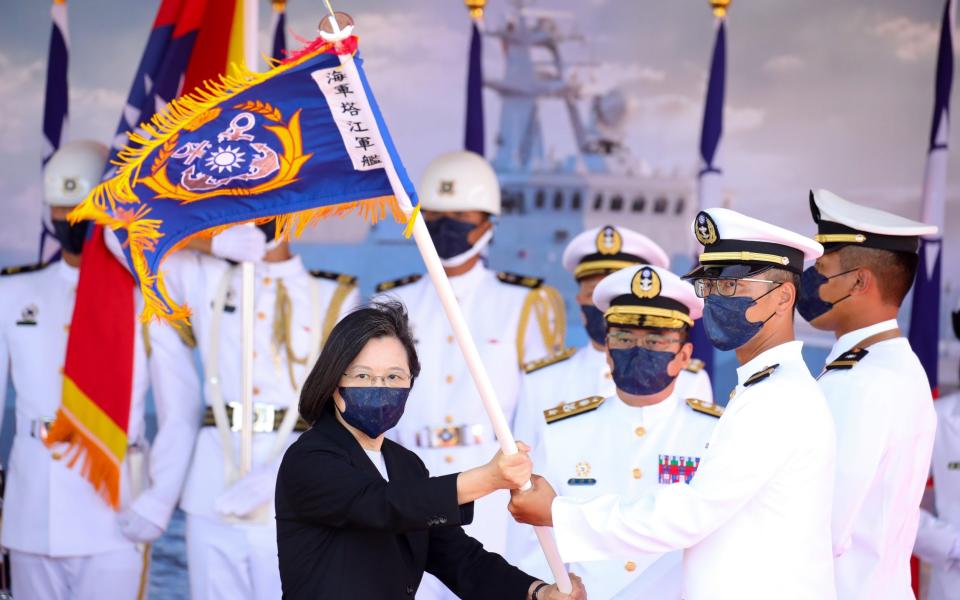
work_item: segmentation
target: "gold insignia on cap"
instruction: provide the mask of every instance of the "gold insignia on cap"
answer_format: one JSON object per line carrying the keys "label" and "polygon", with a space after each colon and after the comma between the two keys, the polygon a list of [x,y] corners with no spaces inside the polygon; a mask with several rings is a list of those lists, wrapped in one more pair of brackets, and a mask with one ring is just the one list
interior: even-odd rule
{"label": "gold insignia on cap", "polygon": [[622,235],[612,226],[607,225],[598,234],[596,240],[596,248],[599,253],[605,255],[614,255],[621,251],[623,243]]}
{"label": "gold insignia on cap", "polygon": [[655,270],[648,266],[645,266],[636,273],[631,284],[631,291],[637,298],[644,299],[650,299],[659,296],[661,289],[661,281],[659,276]]}
{"label": "gold insignia on cap", "polygon": [[455,181],[451,180],[442,180],[440,182],[439,189],[438,193],[442,195],[455,195]]}
{"label": "gold insignia on cap", "polygon": [[696,225],[695,230],[698,241],[705,246],[715,243],[718,239],[718,235],[715,223],[707,212],[700,212],[696,218]]}

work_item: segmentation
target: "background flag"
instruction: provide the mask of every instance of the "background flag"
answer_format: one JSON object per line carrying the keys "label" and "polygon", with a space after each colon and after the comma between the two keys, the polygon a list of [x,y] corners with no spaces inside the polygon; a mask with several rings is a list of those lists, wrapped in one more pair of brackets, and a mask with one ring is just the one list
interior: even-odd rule
{"label": "background flag", "polygon": [[271,57],[277,61],[281,61],[286,58],[286,51],[287,47],[286,40],[286,0],[273,0],[272,5],[273,16]]}
{"label": "background flag", "polygon": [[359,57],[354,58],[360,80],[355,82],[340,65],[338,54],[356,49],[356,38],[350,38],[341,44],[314,43],[267,73],[254,73],[242,68],[172,102],[165,113],[156,114],[150,124],[141,125],[147,135],[132,134],[131,144],[119,154],[120,166],[115,177],[97,187],[71,215],[74,220],[89,219],[114,229],[123,245],[124,254],[144,296],[144,319],[158,317],[174,320],[187,318],[190,313],[167,297],[159,267],[165,256],[197,235],[209,236],[233,224],[253,221],[264,222],[275,217],[280,235],[298,234],[315,219],[356,211],[372,222],[384,217],[388,209],[398,221],[406,220],[396,202],[383,162],[388,154],[411,198],[416,194],[403,169],[365,77]]}
{"label": "background flag", "polygon": [[[715,0],[711,2],[716,22],[716,36],[712,55],[703,116],[700,140],[700,169],[698,177],[698,201],[701,210],[722,205],[721,198],[722,171],[716,161],[723,128],[723,117],[725,86],[726,49],[725,30],[726,13],[729,0]],[[691,341],[694,345],[694,357],[703,361],[707,372],[713,379],[714,369],[714,349],[705,332],[701,321],[696,321],[691,334]]]}
{"label": "background flag", "polygon": [[465,149],[484,156],[485,150],[483,95],[482,42],[480,27],[482,22],[485,0],[466,0],[472,21],[472,31],[469,52],[469,60],[466,90],[466,115],[464,145]]}
{"label": "background flag", "polygon": [[[69,108],[68,66],[69,62],[69,38],[66,0],[54,0],[51,9],[52,27],[49,47],[43,113],[43,138],[42,165],[46,165],[51,156],[60,146],[67,123]],[[43,218],[38,251],[38,263],[57,258],[58,251],[47,257],[45,250],[46,239],[55,239],[45,217]]]}
{"label": "background flag", "polygon": [[935,397],[938,393],[938,347],[940,326],[941,258],[947,176],[949,128],[949,108],[953,77],[954,62],[952,32],[956,9],[954,0],[947,0],[943,11],[935,81],[933,114],[929,142],[922,201],[922,221],[939,227],[937,236],[921,240],[918,268],[914,286],[910,320],[909,337],[910,344],[923,365]]}
{"label": "background flag", "polygon": [[[124,266],[114,258],[105,245],[102,226],[96,226],[84,247],[65,361],[61,405],[45,441],[49,445],[60,443],[69,444],[65,456],[71,469],[77,467],[111,506],[120,508],[120,466],[125,459],[132,390],[135,333],[134,280]],[[160,5],[114,138],[114,159],[143,115],[152,116],[176,96],[183,87],[191,68],[200,76],[213,76],[225,69],[232,32],[235,0],[163,0]],[[199,51],[204,52],[202,64],[195,67],[191,57]],[[217,30],[210,32],[203,31],[208,24]],[[209,11],[219,10],[215,18]]]}

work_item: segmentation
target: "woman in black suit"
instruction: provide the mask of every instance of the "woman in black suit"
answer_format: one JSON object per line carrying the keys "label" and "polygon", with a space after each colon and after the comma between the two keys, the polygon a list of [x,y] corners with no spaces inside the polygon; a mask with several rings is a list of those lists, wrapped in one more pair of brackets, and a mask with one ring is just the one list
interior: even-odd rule
{"label": "woman in black suit", "polygon": [[473,501],[496,490],[518,488],[530,477],[531,464],[524,450],[509,457],[499,453],[486,465],[457,474],[432,478],[415,454],[382,436],[397,423],[420,367],[404,309],[399,303],[381,303],[353,311],[334,327],[302,390],[299,409],[303,418],[314,425],[286,451],[279,472],[275,497],[280,570],[285,599],[344,599],[381,600],[413,598],[425,570],[435,575],[463,599],[552,600],[587,597],[575,576],[575,593],[571,597],[513,567],[463,532],[461,526],[472,521]]}

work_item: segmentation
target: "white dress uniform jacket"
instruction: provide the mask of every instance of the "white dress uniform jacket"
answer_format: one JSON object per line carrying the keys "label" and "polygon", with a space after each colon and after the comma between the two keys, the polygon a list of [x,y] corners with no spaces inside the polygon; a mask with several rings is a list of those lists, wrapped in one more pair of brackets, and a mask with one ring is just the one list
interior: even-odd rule
{"label": "white dress uniform jacket", "polygon": [[[617,494],[626,497],[640,497],[664,486],[686,484],[694,475],[718,420],[716,416],[695,410],[676,391],[655,406],[631,407],[615,396],[604,399],[595,396],[590,403],[603,402],[594,409],[548,424],[532,454],[536,471],[550,481],[559,495],[587,500],[607,494]],[[591,599],[602,600],[616,597],[651,600],[680,600],[682,578],[681,550],[662,555],[640,553],[615,560],[584,562],[570,565],[569,569],[581,576]],[[553,578],[531,527],[512,522],[509,530],[507,560],[523,570],[546,581]],[[656,567],[646,570],[655,561]]]}
{"label": "white dress uniform jacket", "polygon": [[939,420],[933,451],[931,470],[934,482],[935,496],[929,510],[921,510],[919,528],[914,552],[933,568],[927,593],[926,600],[960,600],[960,556],[950,556],[952,550],[956,551],[956,546],[960,541],[960,392],[935,400],[934,405]]}
{"label": "white dress uniform jacket", "polygon": [[[257,263],[255,267],[253,400],[255,404],[296,410],[299,399],[299,388],[312,366],[305,363],[311,353],[310,340],[323,338],[316,330],[322,327],[338,285],[332,281],[315,277],[304,268],[300,257],[295,256],[286,261]],[[241,359],[240,294],[240,269],[221,259],[190,251],[183,251],[170,256],[165,264],[167,284],[172,297],[183,300],[192,309],[191,323],[199,354],[204,366],[204,397],[209,406],[214,386],[219,385],[224,403],[240,402]],[[217,497],[227,486],[225,456],[217,428],[204,426],[199,434],[181,505],[188,514],[221,519],[214,506]],[[290,361],[283,348],[276,348],[273,340],[278,291],[282,285],[290,302],[289,342],[295,358],[303,362]],[[264,432],[254,434],[254,465],[262,464],[272,458],[278,460],[287,446],[295,440],[295,433],[278,450],[274,446],[278,434]],[[355,286],[338,307],[338,316],[359,302]],[[218,296],[225,293],[223,312],[215,320],[212,308]],[[239,431],[232,433],[234,457],[239,457]],[[269,507],[272,518],[273,505],[270,501]]]}
{"label": "white dress uniform jacket", "polygon": [[[402,301],[409,313],[422,370],[414,385],[401,420],[387,435],[417,453],[433,476],[463,471],[483,464],[490,460],[499,448],[488,418],[434,287],[427,277],[393,289],[386,294]],[[471,270],[450,280],[508,421],[512,423],[516,408],[521,372],[517,346],[523,305],[532,289],[498,280],[497,273],[478,263]],[[482,542],[487,550],[503,553],[509,514],[505,509],[509,496],[504,490],[476,501],[473,524],[464,528],[469,534]],[[524,357],[544,357],[548,352],[535,318],[531,317],[524,335]]]}
{"label": "white dress uniform jacket", "polygon": [[922,366],[905,338],[899,337],[875,343],[858,352],[850,352],[861,342],[874,335],[898,328],[894,319],[845,334],[837,340],[827,358],[826,367],[818,381],[834,418],[837,434],[837,463],[833,517],[833,536],[837,593],[840,600],[913,599],[909,562],[917,532],[920,501],[926,484],[936,427],[936,417],[928,381]]}
{"label": "white dress uniform jacket", "polygon": [[[571,356],[525,374],[521,381],[521,388],[513,430],[515,438],[523,441],[532,447],[536,447],[546,426],[544,411],[566,401],[592,396],[610,397],[614,395],[616,388],[605,352],[596,350],[591,343],[576,350]],[[713,403],[713,393],[710,378],[700,363],[682,371],[676,381],[675,393],[682,399],[693,398],[709,403]]]}
{"label": "white dress uniform jacket", "polygon": [[[54,417],[61,401],[62,375],[79,271],[62,261],[40,268],[0,277],[0,389],[7,390],[8,374],[16,391],[15,412],[15,435],[8,467],[2,538],[3,547],[16,551],[51,557],[75,557],[132,548],[136,545],[122,534],[117,524],[117,513],[101,498],[80,471],[52,458],[52,452],[41,441],[41,432]],[[198,424],[197,402],[200,394],[195,378],[180,376],[194,367],[188,362],[177,362],[183,344],[171,327],[153,324],[148,330],[150,353],[145,350],[144,329],[137,318],[143,302],[137,292],[134,320],[129,325],[135,328],[134,371],[128,432],[129,443],[146,449],[144,426],[145,394],[151,384],[157,409],[158,430],[150,451],[145,488],[136,498],[131,489],[130,453],[121,468],[121,507],[133,506],[138,513],[160,528],[165,528],[180,494]]]}
{"label": "white dress uniform jacket", "polygon": [[609,494],[590,501],[558,496],[553,502],[553,522],[561,556],[569,562],[635,557],[641,552],[662,553],[685,547],[682,568],[685,600],[792,600],[832,600],[835,596],[830,530],[836,439],[832,420],[823,396],[803,361],[800,342],[789,342],[765,351],[737,369],[738,383],[690,485],[667,485],[653,493],[634,499]]}

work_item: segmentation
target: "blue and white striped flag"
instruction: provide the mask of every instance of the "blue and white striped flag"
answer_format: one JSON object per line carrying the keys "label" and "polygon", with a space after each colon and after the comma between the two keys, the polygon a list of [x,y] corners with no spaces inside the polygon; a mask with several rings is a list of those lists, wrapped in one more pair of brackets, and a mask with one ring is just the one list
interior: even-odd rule
{"label": "blue and white striped flag", "polygon": [[[726,48],[725,31],[726,14],[724,10],[716,13],[716,35],[707,87],[700,140],[700,169],[698,177],[698,200],[700,210],[720,206],[722,194],[722,171],[717,162],[718,151],[722,134],[725,85]],[[694,345],[694,357],[703,361],[705,370],[713,380],[714,373],[714,349],[706,335],[702,324],[699,320],[691,331],[691,341]]]}
{"label": "blue and white striped flag", "polygon": [[938,350],[940,318],[942,233],[944,229],[944,219],[948,161],[949,111],[954,66],[952,33],[956,10],[955,0],[946,0],[943,13],[936,71],[934,105],[922,201],[922,222],[938,226],[939,233],[935,237],[922,239],[919,254],[919,263],[914,288],[910,322],[909,339],[912,347],[926,370],[930,385],[936,398],[938,382]]}

